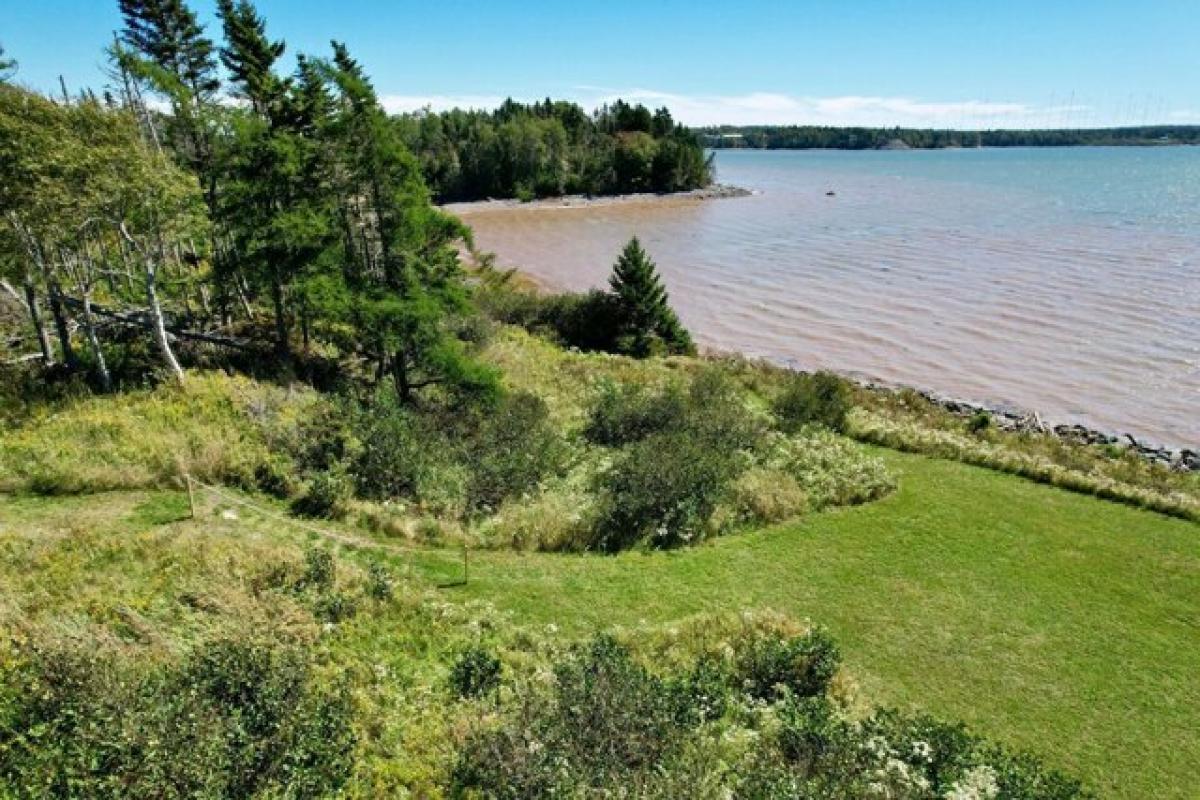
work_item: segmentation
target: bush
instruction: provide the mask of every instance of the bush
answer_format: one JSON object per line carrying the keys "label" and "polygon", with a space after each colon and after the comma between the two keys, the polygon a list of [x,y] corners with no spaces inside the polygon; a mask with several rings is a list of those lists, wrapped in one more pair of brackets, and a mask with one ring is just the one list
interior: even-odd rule
{"label": "bush", "polygon": [[463,455],[470,471],[468,490],[468,506],[473,510],[494,510],[507,498],[535,491],[543,478],[561,467],[566,455],[564,443],[550,417],[545,402],[536,396],[524,391],[504,396],[497,407],[482,418]]}
{"label": "bush", "polygon": [[344,471],[336,469],[315,473],[310,480],[305,493],[291,503],[291,510],[298,515],[312,518],[339,519],[345,516],[349,502],[353,495],[353,484]]}
{"label": "bush", "polygon": [[786,695],[804,698],[823,696],[840,665],[840,652],[832,638],[823,630],[817,629],[796,637],[770,636],[756,637],[741,651],[737,665],[737,674],[746,693],[759,699],[776,700]]}
{"label": "bush", "polygon": [[453,665],[450,676],[450,686],[458,698],[478,698],[495,692],[499,689],[502,669],[500,660],[491,651],[477,645],[468,648],[461,653]]}
{"label": "bush", "polygon": [[851,407],[851,389],[845,380],[834,374],[824,371],[808,374],[797,374],[788,383],[782,394],[776,400],[774,409],[780,428],[786,432],[793,433],[806,425],[817,424],[839,432],[845,429],[846,417]]}
{"label": "bush", "polygon": [[325,590],[332,588],[336,574],[336,565],[333,555],[327,550],[319,548],[312,548],[306,552],[304,569],[296,588],[300,590],[308,589]]}
{"label": "bush", "polygon": [[796,517],[804,513],[808,506],[808,496],[793,475],[781,470],[756,467],[746,471],[733,482],[730,500],[732,509],[739,522],[772,524]]}
{"label": "bush", "polygon": [[655,434],[629,447],[598,480],[597,490],[601,493],[600,512],[591,545],[603,551],[616,552],[644,541],[655,548],[669,548],[696,542],[708,535],[708,523],[714,510],[725,495],[729,483],[739,472],[741,459],[739,452],[716,448],[692,431]]}
{"label": "bush", "polygon": [[0,730],[0,781],[17,797],[238,797],[257,796],[322,797],[336,794],[349,778],[355,741],[350,698],[343,686],[318,683],[305,652],[241,639],[220,639],[197,648],[184,661],[161,663],[57,646],[34,648],[0,680],[0,707],[5,715]]}
{"label": "bush", "polygon": [[990,428],[992,424],[992,418],[990,413],[985,410],[978,410],[969,417],[966,423],[966,428],[969,433],[976,434],[982,433]]}
{"label": "bush", "polygon": [[671,386],[656,394],[640,384],[621,384],[606,380],[601,385],[592,405],[584,432],[585,438],[596,444],[607,446],[620,446],[639,441],[654,433],[683,426],[689,410],[684,394],[675,386]]}
{"label": "bush", "polygon": [[687,729],[679,724],[675,692],[635,662],[627,649],[610,637],[600,636],[587,645],[575,648],[555,665],[553,683],[548,691],[526,691],[516,710],[500,727],[475,730],[460,752],[452,777],[456,791],[477,790],[497,799],[584,795],[585,790],[630,785],[630,778],[661,767],[666,757],[677,749]]}
{"label": "bush", "polygon": [[377,561],[371,561],[368,566],[367,577],[367,594],[374,599],[381,601],[389,601],[393,595],[393,579],[388,569]]}

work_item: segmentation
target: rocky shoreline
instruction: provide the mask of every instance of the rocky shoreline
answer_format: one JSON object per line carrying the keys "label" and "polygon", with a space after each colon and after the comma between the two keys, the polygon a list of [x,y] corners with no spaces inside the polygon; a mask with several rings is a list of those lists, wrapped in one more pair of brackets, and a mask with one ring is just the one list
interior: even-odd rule
{"label": "rocky shoreline", "polygon": [[875,392],[897,393],[901,391],[912,391],[939,408],[965,419],[981,412],[988,414],[993,424],[1002,430],[1020,433],[1035,433],[1052,436],[1071,444],[1113,447],[1130,450],[1148,462],[1159,464],[1177,472],[1200,472],[1200,451],[1188,448],[1173,449],[1138,439],[1131,434],[1103,432],[1080,424],[1047,424],[1037,412],[990,406],[939,394],[931,391],[896,386],[873,381],[857,380],[858,385]]}
{"label": "rocky shoreline", "polygon": [[665,202],[693,202],[753,196],[753,191],[741,187],[724,184],[715,184],[705,188],[673,193],[638,193],[619,195],[569,195],[526,201],[515,199],[492,199],[444,204],[441,209],[458,215],[481,211],[502,210],[538,210],[600,207],[618,205]]}

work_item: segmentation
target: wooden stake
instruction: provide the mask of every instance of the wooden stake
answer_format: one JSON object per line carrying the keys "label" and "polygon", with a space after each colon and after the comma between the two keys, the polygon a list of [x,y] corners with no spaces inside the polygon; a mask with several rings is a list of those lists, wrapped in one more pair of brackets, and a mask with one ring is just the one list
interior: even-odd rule
{"label": "wooden stake", "polygon": [[192,481],[189,474],[185,473],[185,479],[188,495],[190,515],[190,519],[195,519],[196,515],[195,510],[194,494],[193,490]]}

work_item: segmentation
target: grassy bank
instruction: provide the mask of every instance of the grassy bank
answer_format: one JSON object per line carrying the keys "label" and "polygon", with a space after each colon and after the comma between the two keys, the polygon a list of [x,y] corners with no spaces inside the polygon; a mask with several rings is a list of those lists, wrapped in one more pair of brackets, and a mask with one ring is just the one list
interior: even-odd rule
{"label": "grassy bank", "polygon": [[[385,617],[350,625],[334,647],[402,670],[407,686],[428,680],[428,655],[448,652],[475,626],[509,625],[573,635],[604,627],[667,627],[695,613],[765,606],[826,624],[843,645],[849,669],[867,701],[921,709],[964,720],[987,735],[1043,753],[1053,765],[1074,771],[1104,797],[1191,797],[1197,789],[1194,766],[1200,755],[1200,700],[1192,677],[1200,671],[1200,638],[1194,624],[1200,592],[1200,551],[1194,525],[980,469],[916,456],[887,453],[884,458],[901,479],[898,494],[868,506],[813,515],[804,522],[726,538],[686,552],[599,557],[497,552],[473,554],[471,582],[464,588],[435,589],[457,572],[455,553],[437,550],[386,556],[398,575],[410,576],[414,592],[428,593],[453,623],[416,643]],[[171,601],[185,575],[149,569],[129,574],[113,553],[167,539],[182,547],[301,547],[308,535],[247,513],[235,521],[216,517],[158,525],[171,514],[150,512],[181,502],[181,496],[111,494],[88,499],[6,499],[0,511],[10,612],[29,618],[33,608],[53,618],[103,620],[116,607],[134,611],[148,630],[178,631],[213,617]],[[400,733],[394,720],[379,730],[389,748],[417,748],[402,764],[419,763],[424,727]],[[14,542],[34,534],[44,543],[42,558],[14,560]],[[86,573],[88,592],[68,590]],[[86,529],[89,546],[70,546]],[[214,565],[203,580],[222,583]]]}

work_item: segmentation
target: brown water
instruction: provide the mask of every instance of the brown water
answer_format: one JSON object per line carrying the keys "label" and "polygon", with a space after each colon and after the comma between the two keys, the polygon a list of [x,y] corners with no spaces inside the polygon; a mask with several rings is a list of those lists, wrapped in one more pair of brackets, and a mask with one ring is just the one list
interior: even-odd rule
{"label": "brown water", "polygon": [[759,191],[754,197],[696,202],[665,201],[588,208],[476,210],[465,214],[481,247],[559,290],[603,285],[618,249],[636,233],[658,263],[679,314],[701,344],[806,368],[819,368],[925,388],[989,404],[1035,409],[1052,421],[1078,422],[1174,445],[1200,444],[1200,148],[1080,148],[1074,149],[859,153],[797,152],[728,152],[718,154],[719,179]]}

